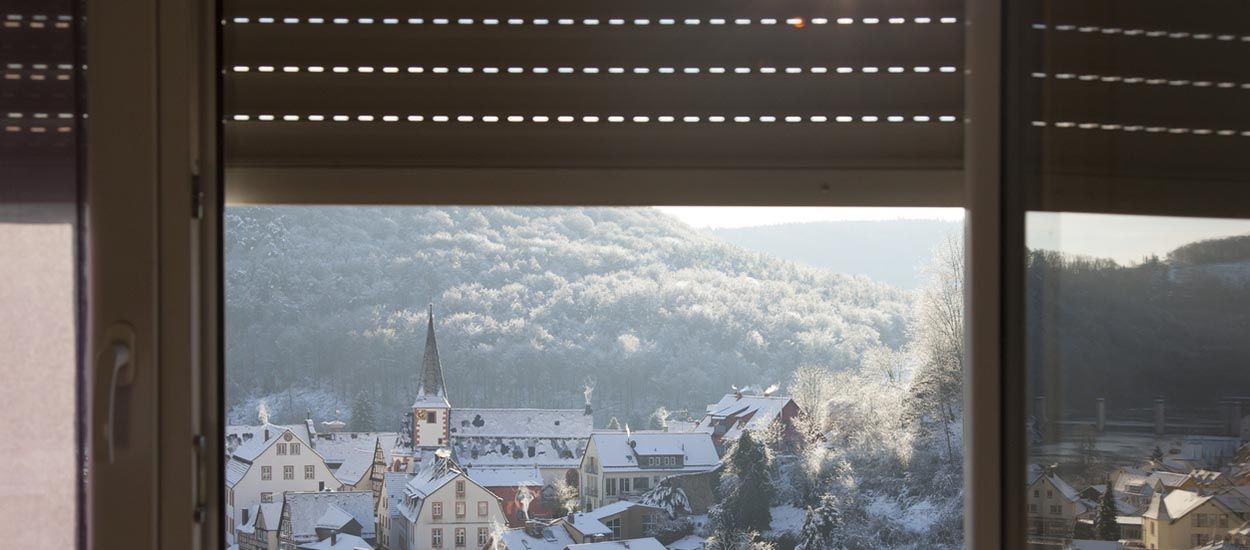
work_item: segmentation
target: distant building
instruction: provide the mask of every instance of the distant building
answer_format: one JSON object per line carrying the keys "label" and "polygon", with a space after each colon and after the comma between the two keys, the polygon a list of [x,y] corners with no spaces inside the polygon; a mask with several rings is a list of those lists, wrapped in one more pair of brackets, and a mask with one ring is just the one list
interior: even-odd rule
{"label": "distant building", "polygon": [[303,548],[307,545],[330,539],[335,542],[327,547],[337,548],[337,541],[345,536],[358,537],[372,545],[376,539],[376,525],[374,517],[372,492],[352,491],[342,492],[326,491],[322,492],[291,492],[286,494],[282,511],[279,533],[280,546],[284,549],[296,547]]}
{"label": "distant building", "polygon": [[397,550],[410,550],[482,548],[490,539],[492,530],[506,523],[500,498],[465,475],[463,469],[447,456],[448,451],[442,451],[408,482],[403,489],[402,498],[398,504],[400,515],[391,517],[394,521],[388,547]]}
{"label": "distant building", "polygon": [[377,521],[377,547],[383,549],[392,549],[392,538],[397,536],[395,530],[401,527],[396,525],[395,519],[401,514],[400,508],[403,498],[403,492],[406,485],[414,475],[402,472],[386,472],[384,475],[382,489],[383,497],[379,501],[375,514]]}
{"label": "distant building", "polygon": [[737,440],[743,431],[748,430],[757,435],[776,429],[780,430],[783,444],[791,445],[798,441],[798,433],[793,424],[793,420],[800,412],[798,405],[789,397],[765,395],[746,395],[740,391],[726,395],[717,403],[708,407],[706,415],[695,426],[694,431],[705,431],[710,433],[718,450],[723,453],[727,444]]}
{"label": "distant building", "polygon": [[337,432],[316,434],[313,440],[315,450],[322,456],[336,478],[342,484],[342,490],[367,491],[373,493],[376,502],[381,498],[383,476],[393,459],[393,454],[399,434],[388,432]]}
{"label": "distant building", "polygon": [[[419,373],[416,399],[406,421],[407,431],[390,454],[388,470],[416,472],[430,462],[438,449],[449,449],[455,463],[480,476],[489,476],[492,484],[487,486],[503,499],[509,523],[517,526],[525,521],[520,509],[518,483],[531,487],[532,471],[538,470],[541,486],[531,488],[537,497],[529,505],[530,516],[550,515],[554,509],[552,484],[559,480],[578,485],[577,471],[593,428],[593,416],[588,397],[584,409],[484,408],[453,408],[450,403],[437,346],[432,305],[428,317],[426,345]],[[509,479],[517,482],[504,484]]]}
{"label": "distant building", "polygon": [[720,466],[719,455],[709,433],[703,432],[681,433],[648,431],[640,432],[605,431],[593,433],[579,469],[581,503],[584,509],[591,510],[625,499],[637,498],[669,476],[710,471]]}
{"label": "distant building", "polygon": [[495,468],[476,468],[464,467],[465,473],[474,481],[486,488],[500,498],[504,513],[509,527],[523,526],[531,518],[550,518],[555,512],[553,504],[545,501],[542,496],[544,481],[537,467],[531,466],[529,468],[517,467]]}
{"label": "distant building", "polygon": [[570,545],[563,550],[666,550],[663,544],[654,538],[642,538],[636,539],[619,541],[599,542]]}
{"label": "distant building", "polygon": [[1230,530],[1243,523],[1250,512],[1250,495],[1238,490],[1230,490],[1214,494],[1206,494],[1183,490],[1176,490],[1168,492],[1157,492],[1143,516],[1143,542],[1148,549],[1193,548],[1224,539]]}
{"label": "distant building", "polygon": [[1026,517],[1027,538],[1030,545],[1037,547],[1057,547],[1072,540],[1077,517],[1087,512],[1088,508],[1077,491],[1056,474],[1046,472],[1033,464],[1029,469],[1026,491],[1027,512]]}
{"label": "distant building", "polygon": [[258,438],[252,438],[237,448],[226,463],[225,470],[226,496],[226,524],[228,540],[233,540],[233,534],[241,523],[241,512],[255,505],[282,502],[284,493],[291,491],[316,491],[339,488],[341,484],[332,474],[320,455],[290,429],[274,426],[262,430]]}
{"label": "distant building", "polygon": [[565,524],[575,542],[582,543],[636,539],[651,536],[654,527],[661,518],[664,511],[656,507],[625,501],[618,501],[587,512],[575,513],[566,518]]}
{"label": "distant building", "polygon": [[283,502],[264,504],[256,505],[241,511],[241,524],[237,530],[237,541],[239,550],[279,550],[279,533]]}

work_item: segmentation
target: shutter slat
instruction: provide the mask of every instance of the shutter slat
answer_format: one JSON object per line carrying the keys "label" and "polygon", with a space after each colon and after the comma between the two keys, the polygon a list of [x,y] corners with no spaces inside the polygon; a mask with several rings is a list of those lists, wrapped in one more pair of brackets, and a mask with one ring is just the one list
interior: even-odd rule
{"label": "shutter slat", "polygon": [[477,18],[540,17],[554,19],[566,17],[603,19],[605,27],[608,18],[703,18],[768,17],[775,18],[798,17],[855,18],[879,18],[883,27],[890,17],[933,17],[936,24],[938,17],[963,17],[963,2],[958,0],[892,0],[888,3],[857,0],[775,0],[767,2],[752,0],[717,0],[713,2],[661,0],[631,0],[627,2],[612,2],[581,0],[484,0],[469,2],[454,0],[439,0],[416,2],[401,2],[393,0],[226,0],[225,11],[229,17],[273,17],[279,26],[284,17],[321,17],[329,20],[336,17],[355,19],[366,17],[375,19],[374,25],[382,26],[384,18],[399,18],[402,22],[411,17],[470,17]]}
{"label": "shutter slat", "polygon": [[498,27],[346,25],[246,25],[230,25],[227,34],[227,53],[230,65],[261,66],[347,66],[352,68],[393,66],[550,67],[569,66],[574,68],[719,66],[723,67],[804,66],[849,67],[878,66],[959,66],[962,54],[962,29],[957,25],[882,25],[794,29],[783,26],[619,27]]}
{"label": "shutter slat", "polygon": [[227,122],[226,152],[234,165],[441,167],[580,167],[659,168],[728,167],[958,169],[962,140],[961,123],[734,123],[633,123],[560,123],[552,121],[546,123],[372,122]]}
{"label": "shutter slat", "polygon": [[[912,72],[901,74],[735,74],[614,75],[610,74],[482,75],[388,74],[350,75],[295,73],[232,73],[227,80],[227,92],[239,100],[233,103],[234,112],[248,114],[435,114],[509,115],[514,114],[592,114],[751,115],[823,114],[832,115],[954,115],[962,94],[962,75],[954,73],[936,75]],[[351,99],[364,96],[370,97],[367,103]],[[771,97],[771,103],[761,103],[760,97]]]}
{"label": "shutter slat", "polygon": [[1191,83],[1183,85],[1087,81],[1075,79],[1052,80],[1048,84],[1049,99],[1045,108],[1045,119],[1052,121],[1093,122],[1123,125],[1160,126],[1196,129],[1227,129],[1250,130],[1250,87],[1221,88],[1212,83],[1199,87]]}

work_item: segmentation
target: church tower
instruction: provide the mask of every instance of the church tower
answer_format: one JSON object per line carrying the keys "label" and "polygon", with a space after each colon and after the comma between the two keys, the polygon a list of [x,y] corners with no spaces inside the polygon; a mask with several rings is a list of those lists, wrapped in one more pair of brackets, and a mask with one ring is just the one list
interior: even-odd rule
{"label": "church tower", "polygon": [[412,439],[414,448],[432,448],[447,447],[449,443],[449,415],[451,407],[446,396],[446,390],[436,342],[432,303],[429,309],[427,336],[424,354],[418,381],[417,394],[412,413]]}

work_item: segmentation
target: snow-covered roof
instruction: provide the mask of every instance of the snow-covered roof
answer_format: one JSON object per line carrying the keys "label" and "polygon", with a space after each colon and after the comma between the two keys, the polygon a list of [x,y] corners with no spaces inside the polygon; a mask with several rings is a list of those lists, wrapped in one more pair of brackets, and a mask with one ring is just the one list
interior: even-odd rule
{"label": "snow-covered roof", "polygon": [[696,535],[687,535],[687,536],[672,542],[667,545],[667,550],[703,550],[706,539],[703,538]]}
{"label": "snow-covered roof", "polygon": [[1143,515],[1143,517],[1154,519],[1169,519],[1173,521],[1181,519],[1186,515],[1216,497],[1212,495],[1203,495],[1196,492],[1184,490],[1174,490],[1164,494],[1156,494],[1152,499],[1151,504]]}
{"label": "snow-covered roof", "polygon": [[332,505],[328,506],[323,514],[315,523],[315,527],[320,529],[341,530],[356,518],[336,505]]}
{"label": "snow-covered roof", "polygon": [[287,429],[291,430],[300,440],[307,444],[311,439],[307,423],[287,425],[278,425],[270,423],[260,425],[228,425],[225,429],[226,455],[234,454],[238,447],[253,440],[264,440],[264,428],[269,428],[272,433]]}
{"label": "snow-covered roof", "polygon": [[373,550],[373,546],[369,545],[366,541],[359,537],[348,534],[337,534],[336,537],[324,539],[316,542],[304,544],[297,546],[298,550]]}
{"label": "snow-covered roof", "polygon": [[413,474],[402,472],[386,472],[384,475],[384,485],[388,502],[387,506],[388,512],[391,517],[397,517],[400,513],[400,506],[403,500],[403,495],[405,487]]}
{"label": "snow-covered roof", "polygon": [[722,437],[727,440],[733,440],[740,436],[743,430],[762,431],[770,427],[781,415],[785,407],[792,401],[790,397],[753,395],[727,394],[717,403],[709,407],[706,415],[699,423],[699,427],[710,428],[723,421],[733,422],[724,433]]}
{"label": "snow-covered roof", "polygon": [[607,518],[617,515],[631,508],[638,507],[646,508],[658,512],[662,512],[660,508],[628,501],[619,501],[597,508],[589,512],[574,513],[569,524],[579,532],[586,536],[597,535],[609,535],[612,531],[602,522]]}
{"label": "snow-covered roof", "polygon": [[566,550],[666,550],[664,546],[656,539],[652,537],[617,541],[611,541],[579,544],[567,545]]}
{"label": "snow-covered roof", "polygon": [[324,492],[287,492],[285,498],[290,523],[292,536],[297,542],[303,540],[311,541],[316,540],[316,528],[323,522],[332,523],[344,518],[336,512],[326,515],[333,507],[356,520],[362,527],[362,535],[366,538],[374,538],[375,528],[372,491],[356,491],[334,492]]}
{"label": "snow-covered roof", "polygon": [[609,535],[613,532],[597,518],[588,515],[584,513],[576,513],[570,520],[566,520],[571,527],[584,536]]}
{"label": "snow-covered roof", "polygon": [[373,453],[375,440],[380,440],[383,450],[385,460],[389,463],[391,454],[396,446],[398,439],[398,434],[394,432],[339,432],[335,433],[319,433],[314,439],[314,447],[329,465],[333,465],[345,462],[350,456],[367,447],[369,454]]}
{"label": "snow-covered roof", "polygon": [[593,416],[585,414],[583,410],[569,409],[453,409],[450,414],[450,434],[453,439],[459,436],[555,438],[588,438],[593,429]]}
{"label": "snow-covered roof", "polygon": [[542,468],[577,468],[586,449],[588,438],[543,438],[521,437],[457,436],[453,434],[451,440],[454,457],[459,463],[468,466],[492,466],[499,467],[536,466]]}
{"label": "snow-covered roof", "polygon": [[541,537],[535,537],[528,534],[524,528],[509,529],[500,534],[500,538],[508,550],[562,550],[566,547],[575,543],[563,525],[563,520],[558,520],[543,527]]}
{"label": "snow-covered roof", "polygon": [[250,468],[251,464],[232,457],[227,462],[225,468],[225,480],[227,487],[234,487],[244,476]]}
{"label": "snow-covered roof", "polygon": [[1053,486],[1069,501],[1076,502],[1080,500],[1079,492],[1056,474],[1046,476],[1041,468],[1031,464],[1028,470],[1027,485],[1030,487],[1044,478],[1047,481]]}
{"label": "snow-covered roof", "polygon": [[[606,431],[593,433],[591,439],[596,449],[600,464],[605,470],[626,471],[647,469],[697,471],[705,471],[719,466],[719,457],[710,435],[706,433],[682,433],[649,431],[631,432]],[[635,457],[652,455],[682,455],[684,465],[680,467],[650,468],[640,468]]]}
{"label": "snow-covered roof", "polygon": [[410,521],[415,523],[425,499],[452,481],[463,476],[471,483],[479,484],[463,474],[463,470],[455,461],[445,458],[436,458],[411,478],[404,487],[402,501],[399,506],[400,512]]}
{"label": "snow-covered roof", "polygon": [[543,479],[537,467],[531,466],[495,468],[489,467],[465,467],[464,471],[473,481],[485,487],[515,487],[522,484],[539,487],[543,486]]}
{"label": "snow-covered roof", "polygon": [[1116,523],[1120,525],[1136,525],[1140,526],[1143,522],[1143,518],[1140,516],[1126,516],[1120,515],[1116,517]]}
{"label": "snow-covered roof", "polygon": [[273,531],[279,528],[283,503],[279,502],[263,503],[259,503],[255,521],[256,527],[265,530]]}

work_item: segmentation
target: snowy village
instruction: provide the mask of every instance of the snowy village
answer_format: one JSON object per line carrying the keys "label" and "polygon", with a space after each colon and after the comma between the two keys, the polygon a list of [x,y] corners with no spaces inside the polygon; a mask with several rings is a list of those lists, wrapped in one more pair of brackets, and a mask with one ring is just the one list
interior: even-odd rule
{"label": "snowy village", "polygon": [[[872,513],[891,513],[875,503],[858,517],[834,495],[815,495],[810,506],[769,506],[777,490],[799,491],[786,466],[811,460],[798,447],[832,445],[809,433],[800,406],[773,386],[760,391],[734,387],[699,418],[670,418],[661,430],[633,430],[612,419],[606,428],[596,429],[592,387],[586,387],[580,409],[457,408],[444,381],[431,307],[413,404],[399,433],[345,431],[343,421],[307,419],[298,425],[271,425],[262,410],[259,424],[227,428],[226,523],[230,550],[478,549],[483,550],[682,550],[777,548],[815,549],[889,547],[886,531],[875,532]],[[1250,452],[1238,402],[1226,404],[1231,437],[1183,437],[1107,477],[1105,483],[1078,487],[1066,481],[1057,465],[1029,465],[1025,495],[1030,548],[1088,550],[1159,549],[1240,550],[1250,547]],[[855,483],[835,464],[814,476],[833,483]],[[775,536],[761,543],[761,532]]]}

